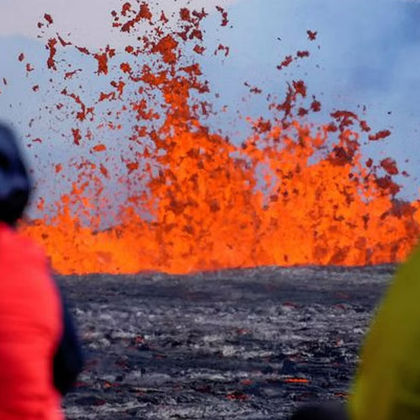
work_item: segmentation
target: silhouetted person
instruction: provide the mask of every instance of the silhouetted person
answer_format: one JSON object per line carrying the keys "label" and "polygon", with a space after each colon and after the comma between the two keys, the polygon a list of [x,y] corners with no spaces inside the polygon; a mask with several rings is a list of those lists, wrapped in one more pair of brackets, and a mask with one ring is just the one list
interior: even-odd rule
{"label": "silhouetted person", "polygon": [[81,368],[82,362],[80,349],[69,314],[64,308],[58,289],[50,275],[46,255],[31,241],[23,237],[14,229],[27,204],[31,190],[31,183],[13,134],[8,128],[0,125],[0,420],[7,420],[56,420],[64,418],[60,408],[61,394],[69,390]]}

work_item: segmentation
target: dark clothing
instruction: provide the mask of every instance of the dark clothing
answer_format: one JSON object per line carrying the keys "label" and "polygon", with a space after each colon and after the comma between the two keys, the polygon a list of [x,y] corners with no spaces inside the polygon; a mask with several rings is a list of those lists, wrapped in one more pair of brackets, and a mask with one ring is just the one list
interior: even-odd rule
{"label": "dark clothing", "polygon": [[349,420],[344,406],[336,404],[323,404],[325,405],[313,406],[308,406],[300,408],[291,418],[291,420]]}
{"label": "dark clothing", "polygon": [[73,386],[76,380],[78,375],[83,369],[83,357],[81,347],[75,327],[70,313],[64,298],[61,294],[63,318],[63,330],[60,343],[54,357],[53,372],[55,388],[63,395],[69,392]]}

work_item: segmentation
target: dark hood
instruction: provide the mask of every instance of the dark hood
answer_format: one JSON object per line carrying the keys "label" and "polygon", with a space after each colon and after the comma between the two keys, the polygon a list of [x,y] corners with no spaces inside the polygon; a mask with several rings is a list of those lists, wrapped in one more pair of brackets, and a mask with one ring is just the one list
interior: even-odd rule
{"label": "dark hood", "polygon": [[18,147],[16,138],[13,132],[4,125],[0,124],[0,221],[13,226],[22,215],[29,199],[31,188],[31,182],[23,160],[22,156]]}

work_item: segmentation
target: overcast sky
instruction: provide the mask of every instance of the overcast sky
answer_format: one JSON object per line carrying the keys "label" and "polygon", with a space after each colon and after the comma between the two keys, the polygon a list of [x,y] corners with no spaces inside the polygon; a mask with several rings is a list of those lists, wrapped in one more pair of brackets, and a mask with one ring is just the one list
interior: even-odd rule
{"label": "overcast sky", "polygon": [[[301,77],[305,79],[311,91],[321,98],[325,109],[342,108],[358,111],[362,105],[368,106],[365,117],[376,130],[391,128],[394,133],[390,139],[369,152],[379,156],[392,156],[413,175],[405,184],[411,195],[419,189],[420,155],[418,148],[420,121],[420,109],[418,102],[420,87],[420,3],[416,1],[365,0],[193,0],[189,4],[214,9],[214,5],[219,4],[229,9],[232,28],[224,32],[223,41],[231,47],[230,58],[223,63],[219,60],[202,60],[206,75],[216,90],[222,93],[222,100],[234,110],[239,108],[250,114],[258,115],[266,103],[257,100],[244,105],[240,100],[246,91],[243,85],[245,81],[261,86],[265,91],[281,94],[288,79]],[[0,96],[1,117],[14,123],[21,132],[26,133],[27,127],[18,127],[31,119],[43,102],[50,100],[47,93],[29,97],[23,86],[29,87],[35,80],[28,80],[16,56],[24,50],[32,63],[41,65],[46,56],[44,42],[36,38],[38,31],[36,25],[46,11],[55,19],[54,29],[63,34],[71,33],[70,37],[75,43],[95,48],[119,42],[117,32],[110,33],[110,10],[119,8],[122,2],[118,0],[0,0],[2,23],[0,30],[0,76],[8,79],[9,85]],[[49,123],[43,122],[33,126],[38,135],[50,140],[49,150],[39,148],[38,153],[45,153],[45,160],[54,159],[57,154],[67,153],[58,136],[60,129],[55,121]],[[310,48],[312,58],[280,74],[275,68],[287,54]],[[219,28],[220,21],[215,18],[207,23],[208,42],[213,43],[221,36]],[[233,130],[232,119],[236,113],[232,112],[214,121],[215,127]],[[169,13],[188,1],[158,0],[158,6]],[[318,31],[318,42],[308,45],[306,29]],[[93,90],[99,88],[101,81],[97,78],[98,86],[92,86]]]}

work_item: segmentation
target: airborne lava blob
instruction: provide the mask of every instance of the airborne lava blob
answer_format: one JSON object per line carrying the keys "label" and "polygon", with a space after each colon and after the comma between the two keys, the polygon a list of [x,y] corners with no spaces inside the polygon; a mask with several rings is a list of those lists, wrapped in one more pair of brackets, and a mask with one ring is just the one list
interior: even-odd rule
{"label": "airborne lava blob", "polygon": [[[337,111],[331,114],[331,121],[321,125],[311,124],[310,115],[321,110],[321,104],[309,94],[302,79],[289,82],[284,100],[275,102],[269,94],[267,106],[270,117],[248,120],[254,133],[240,142],[215,133],[206,123],[208,114],[214,112],[209,99],[210,86],[203,76],[198,57],[204,54],[229,55],[229,47],[220,44],[215,51],[205,51],[202,24],[207,17],[206,11],[182,9],[177,17],[154,12],[145,2],[126,2],[120,11],[112,11],[112,28],[128,37],[124,51],[108,46],[99,51],[91,51],[57,34],[45,40],[49,55],[45,66],[54,76],[61,75],[63,87],[57,88],[70,109],[67,116],[74,119],[74,126],[69,134],[74,147],[87,151],[78,161],[56,162],[55,173],[73,174],[72,187],[43,218],[27,222],[20,228],[45,246],[54,267],[59,273],[136,273],[147,269],[175,273],[267,265],[326,264],[359,265],[394,262],[404,259],[416,243],[420,232],[420,205],[418,201],[408,203],[395,199],[400,189],[393,179],[399,171],[395,161],[389,157],[378,162],[362,157],[361,141],[378,141],[390,135],[386,130],[375,133],[353,112]],[[81,97],[90,86],[68,87],[67,83],[80,74],[93,70],[80,68],[68,61],[76,53],[95,63],[96,78],[118,74],[92,104],[85,104]],[[111,210],[114,197],[107,186],[112,181],[131,192],[117,211]],[[279,70],[309,56],[307,51],[299,51],[279,64]],[[111,147],[100,137],[99,129],[118,133]],[[218,6],[222,26],[227,26],[229,21],[227,13]],[[39,28],[54,26],[53,17],[48,16]],[[50,112],[63,112],[63,103],[57,103]],[[316,38],[316,32],[308,31],[308,42]],[[260,94],[261,90],[251,87],[251,93]],[[69,49],[73,55],[62,56]]]}

